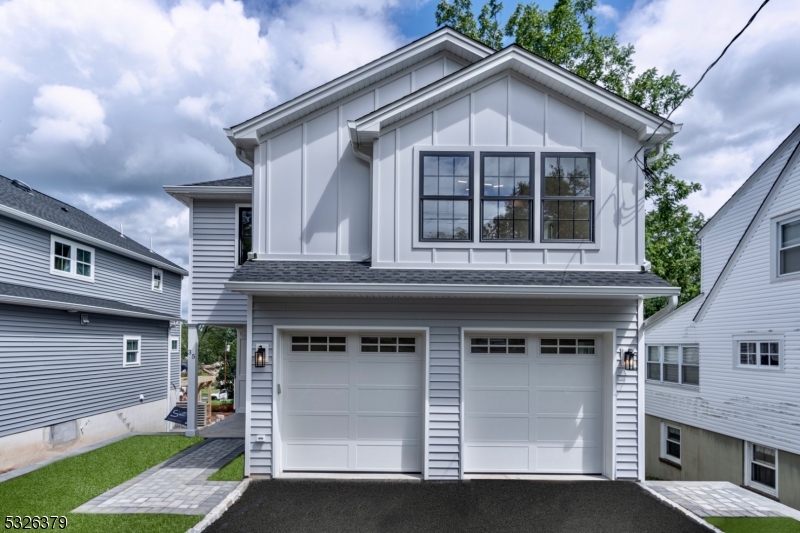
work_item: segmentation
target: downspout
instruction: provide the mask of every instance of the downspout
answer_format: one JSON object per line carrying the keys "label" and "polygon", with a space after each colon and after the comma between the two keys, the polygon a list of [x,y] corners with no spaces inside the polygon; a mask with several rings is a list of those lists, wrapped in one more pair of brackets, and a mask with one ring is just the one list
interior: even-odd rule
{"label": "downspout", "polygon": [[[369,199],[370,197],[368,218],[370,222],[369,227],[369,233],[368,238],[371,246],[372,240],[372,165],[373,161],[372,154],[366,152],[355,142],[357,139],[357,133],[355,136],[355,123],[352,121],[348,121],[351,139],[350,145],[355,156],[359,159],[368,163],[369,167]],[[368,254],[362,257],[362,261],[366,261],[371,260],[371,250]]]}
{"label": "downspout", "polygon": [[658,322],[662,319],[667,315],[671,313],[677,308],[678,302],[678,295],[673,295],[669,297],[667,305],[656,313],[650,317],[645,320],[643,324],[643,328],[646,329],[654,324]]}
{"label": "downspout", "polygon": [[247,154],[244,149],[240,147],[236,147],[235,153],[238,159],[253,170],[254,166],[254,161],[247,158]]}

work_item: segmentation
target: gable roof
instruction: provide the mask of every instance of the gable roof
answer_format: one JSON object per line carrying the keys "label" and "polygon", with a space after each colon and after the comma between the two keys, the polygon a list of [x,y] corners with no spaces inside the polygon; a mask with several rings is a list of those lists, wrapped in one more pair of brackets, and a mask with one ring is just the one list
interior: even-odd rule
{"label": "gable roof", "polygon": [[447,25],[435,31],[367,64],[239,124],[225,129],[229,139],[236,146],[257,145],[258,137],[277,129],[337,100],[388,77],[408,67],[443,51],[448,51],[472,63],[494,53],[493,49],[464,35]]}
{"label": "gable roof", "polygon": [[581,104],[637,132],[640,142],[651,138],[649,144],[655,145],[665,141],[680,131],[681,126],[663,118],[631,102],[612,92],[586,80],[562,67],[517,45],[513,44],[500,51],[372,112],[354,121],[349,121],[351,139],[356,145],[369,144],[380,135],[380,130],[504,71],[511,70],[529,78],[553,91]]}
{"label": "gable roof", "polygon": [[790,174],[800,162],[800,143],[793,150],[784,167],[765,197],[729,258],[694,318],[695,322],[701,321],[703,317],[721,289],[725,281],[730,274],[759,225],[768,212],[775,198]]}
{"label": "gable roof", "polygon": [[185,276],[189,273],[179,266],[128,237],[121,235],[119,230],[114,229],[83,211],[34,189],[26,190],[26,186],[18,186],[19,182],[0,175],[0,214],[40,227],[113,252]]}
{"label": "gable roof", "polygon": [[249,203],[252,198],[253,176],[251,174],[242,176],[182,185],[163,185],[165,192],[188,207],[193,198],[209,200],[227,200],[245,203]]}
{"label": "gable roof", "polygon": [[182,185],[188,187],[252,187],[253,179],[251,174],[241,176],[209,181],[195,183]]}

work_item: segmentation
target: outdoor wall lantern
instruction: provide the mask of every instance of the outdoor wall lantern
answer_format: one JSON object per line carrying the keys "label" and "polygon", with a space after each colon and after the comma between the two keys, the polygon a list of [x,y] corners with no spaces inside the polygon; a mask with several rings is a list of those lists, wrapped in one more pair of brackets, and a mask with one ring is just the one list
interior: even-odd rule
{"label": "outdoor wall lantern", "polygon": [[267,352],[264,347],[260,345],[255,352],[254,363],[255,368],[265,368],[267,361]]}
{"label": "outdoor wall lantern", "polygon": [[633,349],[629,349],[624,352],[623,357],[623,365],[625,370],[633,371],[637,370],[637,354]]}
{"label": "outdoor wall lantern", "polygon": [[90,323],[89,319],[89,315],[86,313],[82,313],[84,314],[80,314],[80,321],[81,325],[87,325]]}

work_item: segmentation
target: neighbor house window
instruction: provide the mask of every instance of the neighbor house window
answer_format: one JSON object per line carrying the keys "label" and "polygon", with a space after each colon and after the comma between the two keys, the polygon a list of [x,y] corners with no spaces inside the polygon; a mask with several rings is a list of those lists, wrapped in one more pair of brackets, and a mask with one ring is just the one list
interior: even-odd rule
{"label": "neighbor house window", "polygon": [[565,338],[551,339],[542,338],[541,341],[541,355],[595,355],[595,339],[589,339]]}
{"label": "neighbor house window", "polygon": [[793,220],[779,225],[779,275],[785,275],[800,272],[800,220]]}
{"label": "neighbor house window", "polygon": [[252,251],[252,208],[249,206],[239,206],[237,212],[237,264],[240,265],[247,261],[248,257],[248,253]]}
{"label": "neighbor house window", "polygon": [[681,431],[680,427],[662,423],[662,457],[680,464],[681,456]]}
{"label": "neighbor house window", "polygon": [[135,366],[140,365],[141,359],[141,336],[123,336],[123,366]]}
{"label": "neighbor house window", "polygon": [[416,339],[413,337],[383,337],[375,336],[373,337],[361,337],[361,349],[362,353],[416,353]]}
{"label": "neighbor house window", "polygon": [[156,268],[152,268],[152,283],[151,287],[153,291],[162,292],[163,290],[163,270]]}
{"label": "neighbor house window", "polygon": [[482,222],[481,239],[485,241],[532,241],[532,191],[531,182],[533,174],[533,156],[529,154],[482,154],[481,177],[481,218]]}
{"label": "neighbor house window", "polygon": [[647,359],[647,379],[653,381],[695,386],[699,386],[699,345],[650,345],[646,347]]}
{"label": "neighbor house window", "polygon": [[51,273],[63,276],[92,281],[94,280],[94,262],[95,252],[93,248],[64,239],[60,237],[51,236]]}
{"label": "neighbor house window", "polygon": [[738,340],[738,363],[740,367],[770,369],[779,369],[781,365],[781,347],[782,343],[778,341],[744,340]]}
{"label": "neighbor house window", "polygon": [[752,443],[747,443],[746,454],[747,462],[745,476],[745,484],[752,487],[770,494],[777,496],[778,482],[778,452],[776,449]]}
{"label": "neighbor house window", "polygon": [[593,223],[594,201],[594,157],[589,155],[543,154],[542,237],[544,241],[592,241],[594,232]]}
{"label": "neighbor house window", "polygon": [[422,153],[420,159],[421,174],[420,193],[420,239],[427,241],[472,241],[472,154],[456,153]]}
{"label": "neighbor house window", "polygon": [[346,352],[346,337],[342,336],[291,336],[291,347],[293,352]]}
{"label": "neighbor house window", "polygon": [[170,341],[170,350],[173,351],[177,351],[179,348],[179,339],[175,338],[171,338]]}
{"label": "neighbor house window", "polygon": [[525,338],[485,337],[479,338],[472,338],[470,342],[470,354],[526,354],[526,342]]}

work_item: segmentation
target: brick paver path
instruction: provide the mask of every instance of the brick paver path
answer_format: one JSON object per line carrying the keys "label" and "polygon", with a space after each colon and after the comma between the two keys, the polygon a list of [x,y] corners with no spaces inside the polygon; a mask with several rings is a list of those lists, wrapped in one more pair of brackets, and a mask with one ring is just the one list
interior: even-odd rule
{"label": "brick paver path", "polygon": [[692,482],[646,481],[644,484],[668,499],[701,517],[744,517],[791,516],[791,510],[779,503],[728,482]]}
{"label": "brick paver path", "polygon": [[244,439],[214,439],[204,441],[80,506],[73,512],[118,514],[131,513],[157,513],[203,515],[207,514],[238,486],[238,482],[207,482],[207,477],[244,451]]}

